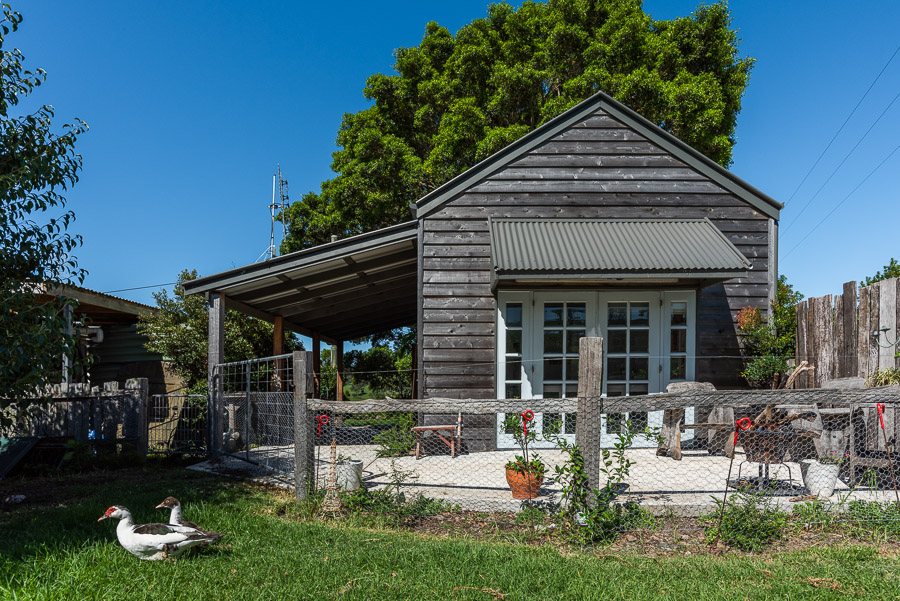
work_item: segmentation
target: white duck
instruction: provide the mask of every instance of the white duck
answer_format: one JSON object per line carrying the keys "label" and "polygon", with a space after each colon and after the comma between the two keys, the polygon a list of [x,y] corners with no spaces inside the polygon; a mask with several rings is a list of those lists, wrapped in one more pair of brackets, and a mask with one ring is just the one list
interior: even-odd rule
{"label": "white duck", "polygon": [[172,555],[176,555],[193,546],[211,542],[223,536],[222,534],[207,532],[185,526],[156,523],[135,525],[130,511],[125,507],[116,505],[108,508],[98,522],[108,518],[114,518],[119,520],[116,530],[117,537],[121,545],[128,551],[143,560],[160,560]]}
{"label": "white duck", "polygon": [[203,532],[208,532],[195,523],[184,519],[181,503],[176,498],[169,496],[162,502],[155,507],[158,509],[171,509],[168,523],[171,525],[182,526],[193,528]]}

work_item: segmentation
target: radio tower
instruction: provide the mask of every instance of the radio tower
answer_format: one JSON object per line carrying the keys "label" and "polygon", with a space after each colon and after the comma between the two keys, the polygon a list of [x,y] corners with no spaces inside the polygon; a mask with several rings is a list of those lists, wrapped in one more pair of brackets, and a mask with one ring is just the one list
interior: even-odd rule
{"label": "radio tower", "polygon": [[257,260],[257,262],[264,259],[268,260],[277,257],[277,247],[275,244],[275,239],[276,223],[280,213],[282,229],[282,241],[286,234],[286,209],[289,204],[288,185],[287,180],[283,179],[279,164],[277,168],[277,172],[273,177],[272,201],[269,207],[271,219],[270,239],[270,243],[267,249]]}

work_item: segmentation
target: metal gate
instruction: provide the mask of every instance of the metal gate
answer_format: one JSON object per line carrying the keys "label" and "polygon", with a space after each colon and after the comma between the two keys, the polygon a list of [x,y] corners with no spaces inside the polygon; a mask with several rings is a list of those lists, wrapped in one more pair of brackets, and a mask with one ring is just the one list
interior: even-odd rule
{"label": "metal gate", "polygon": [[207,451],[206,439],[207,425],[207,397],[203,395],[175,394],[151,395],[147,413],[148,445],[148,454],[156,454],[205,455]]}
{"label": "metal gate", "polygon": [[220,419],[216,421],[222,425],[214,435],[221,436],[224,453],[284,474],[292,473],[294,462],[294,428],[293,368],[292,355],[287,354],[277,356],[216,365],[214,372],[215,407]]}

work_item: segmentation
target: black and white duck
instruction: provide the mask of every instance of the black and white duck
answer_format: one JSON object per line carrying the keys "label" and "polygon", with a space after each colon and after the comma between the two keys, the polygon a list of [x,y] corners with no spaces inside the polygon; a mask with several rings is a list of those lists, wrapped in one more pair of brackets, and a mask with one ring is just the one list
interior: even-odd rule
{"label": "black and white duck", "polygon": [[117,538],[123,548],[142,560],[159,560],[176,555],[196,545],[207,544],[221,538],[223,534],[208,532],[187,526],[157,523],[135,525],[130,511],[123,506],[115,505],[108,508],[98,522],[108,518],[119,519],[116,530]]}

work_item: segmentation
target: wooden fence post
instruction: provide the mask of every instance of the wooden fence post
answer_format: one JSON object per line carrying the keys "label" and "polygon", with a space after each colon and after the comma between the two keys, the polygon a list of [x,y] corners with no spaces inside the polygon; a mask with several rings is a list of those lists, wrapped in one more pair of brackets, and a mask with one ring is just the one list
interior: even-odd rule
{"label": "wooden fence post", "polygon": [[294,462],[295,492],[297,500],[305,499],[314,488],[313,475],[315,437],[313,425],[314,420],[312,414],[307,407],[307,400],[313,393],[315,386],[313,364],[313,354],[305,351],[294,351],[293,356],[294,413]]}
{"label": "wooden fence post", "polygon": [[[603,339],[599,337],[584,337],[579,340],[579,372],[576,426],[576,444],[581,451],[584,462],[585,473],[590,491],[600,487],[600,448],[602,403],[603,359]],[[588,498],[593,499],[592,495]]]}

